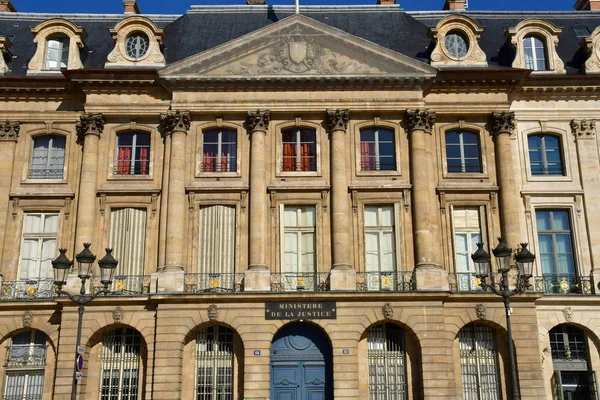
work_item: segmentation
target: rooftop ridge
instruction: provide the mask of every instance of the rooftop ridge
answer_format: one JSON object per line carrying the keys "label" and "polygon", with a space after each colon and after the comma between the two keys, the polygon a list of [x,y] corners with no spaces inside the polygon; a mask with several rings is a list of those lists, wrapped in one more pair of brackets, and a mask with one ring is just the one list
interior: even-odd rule
{"label": "rooftop ridge", "polygon": [[600,11],[516,11],[507,11],[485,10],[445,10],[423,11],[404,11],[408,14],[416,18],[422,17],[431,18],[442,17],[456,14],[476,16],[480,17],[497,18],[504,17],[508,15],[512,16],[537,17],[545,16],[548,17],[575,18],[579,19],[586,16],[593,17],[600,17]]}
{"label": "rooftop ridge", "polygon": [[[221,12],[223,13],[242,12],[246,13],[251,12],[259,12],[263,13],[270,10],[274,11],[291,12],[295,12],[295,6],[291,5],[223,5],[219,6],[209,5],[192,5],[186,14],[209,13]],[[358,12],[373,11],[377,12],[404,11],[400,6],[396,4],[390,5],[323,5],[319,6],[315,5],[300,5],[300,11],[314,13],[318,12],[341,11]]]}
{"label": "rooftop ridge", "polygon": [[[24,12],[16,12],[12,13],[0,13],[0,20],[46,20],[50,18],[63,18],[72,20],[118,21],[133,15],[131,14],[109,14],[67,13],[46,13]],[[155,21],[173,21],[181,17],[183,15],[171,14],[135,14],[135,16],[143,16]]]}

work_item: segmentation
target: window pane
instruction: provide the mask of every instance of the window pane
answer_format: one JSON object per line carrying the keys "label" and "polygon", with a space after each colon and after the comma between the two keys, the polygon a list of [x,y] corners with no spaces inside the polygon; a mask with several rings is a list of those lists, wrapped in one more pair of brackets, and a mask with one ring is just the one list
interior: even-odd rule
{"label": "window pane", "polygon": [[536,218],[537,230],[540,231],[544,231],[549,230],[551,229],[550,216],[550,212],[548,211],[536,211]]}
{"label": "window pane", "polygon": [[374,142],[375,140],[375,131],[372,129],[362,129],[360,132],[360,138],[361,142]]}
{"label": "window pane", "polygon": [[394,219],[393,206],[382,206],[381,209],[381,214],[382,218],[381,223],[382,226],[394,226],[393,217]]}
{"label": "window pane", "polygon": [[570,230],[570,225],[567,211],[554,211],[552,212],[553,222],[553,230]]}

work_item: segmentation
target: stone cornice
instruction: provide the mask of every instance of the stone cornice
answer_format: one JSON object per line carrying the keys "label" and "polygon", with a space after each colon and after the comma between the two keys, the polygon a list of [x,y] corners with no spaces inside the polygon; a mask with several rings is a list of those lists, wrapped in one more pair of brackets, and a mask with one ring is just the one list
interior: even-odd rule
{"label": "stone cornice", "polygon": [[493,135],[497,135],[505,133],[512,135],[515,130],[515,113],[513,112],[501,111],[503,112],[496,112],[492,113],[492,117],[491,132]]}
{"label": "stone cornice", "polygon": [[337,130],[341,130],[346,131],[348,126],[349,120],[349,109],[338,109],[334,110],[330,109],[326,111],[328,131],[331,132]]}
{"label": "stone cornice", "polygon": [[0,141],[12,141],[16,142],[18,140],[20,129],[20,122],[4,121],[6,122],[0,122]]}
{"label": "stone cornice", "polygon": [[100,136],[104,129],[105,121],[103,114],[99,113],[95,114],[85,113],[80,116],[80,121],[77,122],[76,127],[77,139],[77,143],[83,145],[86,135],[93,135]]}
{"label": "stone cornice", "polygon": [[435,124],[436,120],[436,113],[428,110],[422,110],[418,109],[416,110],[408,110],[406,111],[404,120],[408,131],[412,132],[416,130],[421,130],[428,133],[431,133]]}
{"label": "stone cornice", "polygon": [[189,111],[170,111],[165,114],[161,115],[160,125],[160,129],[163,135],[167,135],[173,132],[180,132],[187,133],[190,128],[191,124],[191,116]]}
{"label": "stone cornice", "polygon": [[580,120],[571,120],[570,124],[572,132],[577,139],[583,139],[587,138],[591,139],[595,138],[596,134],[596,121],[588,119],[584,119]]}
{"label": "stone cornice", "polygon": [[255,111],[247,111],[246,121],[249,132],[260,131],[267,132],[271,118],[270,111],[268,110],[257,110]]}

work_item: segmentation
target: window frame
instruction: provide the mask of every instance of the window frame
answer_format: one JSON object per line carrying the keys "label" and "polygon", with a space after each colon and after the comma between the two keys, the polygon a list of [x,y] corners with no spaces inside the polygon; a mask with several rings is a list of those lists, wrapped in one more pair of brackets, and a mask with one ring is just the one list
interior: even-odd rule
{"label": "window frame", "polygon": [[[279,215],[280,227],[280,273],[285,274],[315,274],[319,272],[319,260],[318,231],[319,220],[318,205],[314,204],[301,204],[291,203],[289,204],[280,204],[280,211]],[[315,222],[314,227],[303,226],[289,227],[292,228],[290,233],[296,233],[298,246],[297,261],[298,261],[296,271],[284,271],[285,259],[285,240],[286,228],[284,218],[284,213],[286,208],[291,208],[294,207],[298,215],[301,208],[312,208],[314,211],[314,216]],[[302,265],[302,232],[312,232],[314,236],[314,267],[312,271],[302,271],[301,265]]]}
{"label": "window frame", "polygon": [[[22,213],[22,218],[20,236],[20,242],[18,259],[17,280],[27,280],[36,281],[53,280],[53,274],[52,267],[50,267],[48,277],[44,277],[40,275],[41,271],[42,251],[44,240],[55,239],[55,251],[58,250],[58,246],[61,229],[61,211],[46,210],[48,211],[26,211]],[[23,279],[20,278],[23,272],[23,256],[25,241],[27,239],[37,239],[38,257],[36,263],[36,269],[38,276],[30,277]],[[25,233],[25,224],[27,215],[41,215],[40,225],[42,230],[47,216],[57,216],[57,225],[55,233],[46,233],[42,232],[36,233]]]}
{"label": "window frame", "polygon": [[[490,245],[489,240],[487,212],[486,205],[480,204],[474,205],[452,204],[450,207],[450,224],[452,237],[451,242],[452,259],[455,273],[460,274],[472,274],[481,273],[476,270],[476,267],[470,257],[468,257],[468,261],[469,271],[458,271],[457,249],[456,242],[457,229],[455,222],[455,209],[478,209],[479,229],[481,240],[484,245],[484,249],[489,252]],[[463,232],[469,234],[474,233],[475,229],[465,228],[469,231]],[[473,254],[477,249],[475,248],[471,249],[469,248],[470,254]],[[471,247],[469,242],[467,247]],[[458,233],[463,233],[462,231]]]}
{"label": "window frame", "polygon": [[[241,177],[241,169],[242,165],[240,157],[242,156],[241,149],[242,144],[241,142],[240,127],[232,124],[220,123],[214,123],[198,127],[196,138],[196,158],[195,177]],[[204,133],[212,131],[222,131],[226,130],[234,132],[236,136],[236,151],[235,149],[236,163],[235,165],[236,171],[227,172],[219,171],[209,172],[211,171],[203,171],[202,167],[204,160]]]}
{"label": "window frame", "polygon": [[[444,143],[444,163],[445,171],[450,175],[456,175],[465,176],[474,175],[479,176],[484,173],[483,150],[480,131],[476,131],[471,129],[457,128],[450,128],[443,131]],[[465,152],[464,133],[474,136],[477,141],[476,146],[477,144],[478,155],[479,171],[466,171],[466,160],[470,160],[474,158],[465,158]],[[458,146],[460,151],[461,171],[450,171],[448,164],[449,159],[448,152],[448,135],[452,133],[458,133],[459,137],[459,142]]]}
{"label": "window frame", "polygon": [[[53,133],[51,134],[40,134],[32,135],[31,138],[30,152],[28,158],[27,172],[26,174],[25,181],[33,181],[47,183],[61,183],[66,182],[66,178],[68,159],[68,136],[61,134]],[[36,141],[45,138],[50,138],[48,149],[46,156],[46,170],[48,170],[52,153],[51,141],[55,138],[64,138],[63,159],[62,172],[60,177],[52,177],[48,178],[42,177],[31,177],[31,173],[36,170],[32,168],[32,165]]]}
{"label": "window frame", "polygon": [[[301,175],[316,173],[318,170],[317,159],[318,161],[317,142],[318,133],[317,128],[305,126],[292,126],[279,129],[279,138],[281,154],[279,154],[280,158],[280,163],[278,163],[278,169],[282,175],[289,174],[303,174]],[[290,171],[284,169],[285,158],[292,158],[284,155],[284,148],[285,144],[292,144],[296,149],[296,155],[294,161],[296,168],[302,164],[302,159],[307,158],[309,159],[314,158],[312,165],[315,169],[301,170],[297,169]],[[311,144],[314,150],[314,157],[303,157],[301,154],[301,146],[306,143]],[[311,130],[314,134],[314,142],[301,142],[301,135],[304,130]],[[283,140],[284,132],[293,131],[295,138],[293,142],[284,142]],[[309,161],[309,163],[309,169],[311,166]]]}
{"label": "window frame", "polygon": [[[151,178],[152,164],[153,154],[152,150],[153,146],[153,136],[150,132],[143,130],[136,129],[134,130],[125,130],[117,132],[115,137],[114,153],[112,171],[112,177],[119,179],[130,179]],[[136,167],[139,163],[141,170],[141,164],[144,160],[136,160],[135,157],[138,148],[147,148],[148,153],[147,164],[147,174],[135,173]],[[131,147],[131,156],[129,160],[119,160],[119,151],[121,147]],[[130,162],[129,170],[128,173],[119,174],[119,162]],[[128,135],[132,135],[132,142],[131,146],[120,145],[119,142],[121,137],[127,136]],[[145,135],[148,139],[148,145],[137,145],[138,136]]]}
{"label": "window frame", "polygon": [[[555,273],[545,273],[542,263],[541,250],[539,236],[540,232],[537,226],[537,212],[554,212],[558,211],[567,213],[567,220],[570,228],[569,233],[572,252],[571,257],[573,265],[573,272],[569,274],[574,276],[576,280],[581,273],[577,255],[577,249],[572,209],[570,207],[558,206],[555,207],[538,207],[534,208],[533,219],[533,226],[537,248],[538,257],[535,258],[540,261],[538,261],[540,277],[546,275],[550,277],[555,276],[565,276],[568,274],[556,272],[556,268],[558,268],[558,261],[556,249],[556,243],[555,234],[563,234],[568,231],[554,230],[554,229],[543,231],[543,234],[548,234],[552,235],[552,241],[555,269]],[[553,226],[553,218],[551,215],[551,223]]]}
{"label": "window frame", "polygon": [[[64,33],[58,32],[50,35],[45,39],[44,60],[44,64],[43,71],[60,71],[68,69],[69,63],[71,42],[71,38]],[[60,55],[60,60],[49,60],[50,46],[50,41],[54,41],[60,44],[58,51]],[[48,65],[49,62],[57,62],[59,66],[58,68],[50,68]],[[64,39],[68,40],[68,45],[65,49],[65,44]],[[64,40],[56,40],[56,38],[60,38]],[[66,61],[65,58],[65,51],[66,49]],[[63,64],[65,65],[63,68]]]}
{"label": "window frame", "polygon": [[[461,120],[457,123],[453,123],[437,126],[436,124],[436,129],[439,129],[439,133],[436,139],[436,145],[442,157],[441,162],[442,166],[441,171],[441,177],[444,179],[454,180],[473,179],[484,179],[489,178],[488,160],[487,153],[487,138],[489,135],[484,134],[485,130],[482,126],[465,122]],[[479,154],[480,172],[448,172],[448,161],[446,135],[451,132],[465,132],[477,135]]]}
{"label": "window frame", "polygon": [[[316,177],[322,175],[322,169],[321,162],[322,158],[321,145],[321,138],[323,134],[323,129],[321,125],[312,121],[307,121],[303,120],[298,116],[294,122],[285,122],[275,125],[276,139],[273,150],[276,155],[276,160],[275,177]],[[301,130],[304,129],[310,129],[315,131],[315,140],[314,144],[315,148],[315,170],[311,171],[283,171],[283,132],[293,129]]]}
{"label": "window frame", "polygon": [[[563,141],[563,135],[547,131],[543,132],[528,133],[525,135],[525,139],[527,152],[526,154],[528,175],[532,178],[544,180],[548,179],[567,178],[568,176],[566,156],[565,147]],[[558,147],[560,158],[562,173],[558,174],[534,174],[533,171],[531,157],[531,150],[529,140],[532,137],[541,137],[541,145],[542,165],[547,170],[547,157],[544,138],[549,136],[555,138],[558,142]]]}
{"label": "window frame", "polygon": [[[524,58],[525,68],[534,71],[539,72],[548,71],[549,69],[548,55],[547,44],[544,38],[534,33],[526,35],[522,40],[522,44],[524,53]],[[539,44],[541,44],[541,48],[543,55],[542,59],[539,58],[538,51],[540,48],[536,46],[536,41],[539,41]],[[539,69],[537,63],[543,60],[544,64],[544,69]],[[528,48],[531,49],[531,58],[528,58],[527,51]]]}
{"label": "window frame", "polygon": [[[363,259],[364,267],[363,269],[365,273],[380,273],[388,272],[392,274],[402,271],[402,263],[400,254],[401,250],[401,243],[399,239],[399,225],[398,208],[396,203],[364,203],[362,209],[363,233],[362,231],[363,241]],[[391,231],[392,233],[394,249],[394,269],[391,271],[381,271],[382,259],[381,251],[379,251],[379,271],[367,271],[367,246],[366,242],[367,238],[367,232],[376,232],[380,234],[378,236],[380,240],[382,233]],[[393,225],[391,227],[382,225],[376,226],[371,226],[367,227],[365,220],[365,213],[368,208],[377,208],[378,220],[381,217],[382,207],[390,207],[393,213],[392,217]]]}
{"label": "window frame", "polygon": [[[379,124],[380,125],[374,125],[358,127],[358,152],[357,156],[358,160],[358,171],[364,175],[381,174],[388,174],[392,173],[395,174],[399,172],[398,161],[399,161],[398,146],[398,139],[397,130],[388,126]],[[375,156],[367,156],[375,159],[375,164],[381,166],[380,151],[379,129],[391,132],[393,141],[390,145],[393,150],[393,154],[394,169],[383,169],[375,167],[375,169],[363,169],[363,161],[362,148],[363,142],[361,136],[362,136],[362,132],[369,129],[373,130],[374,134]]]}

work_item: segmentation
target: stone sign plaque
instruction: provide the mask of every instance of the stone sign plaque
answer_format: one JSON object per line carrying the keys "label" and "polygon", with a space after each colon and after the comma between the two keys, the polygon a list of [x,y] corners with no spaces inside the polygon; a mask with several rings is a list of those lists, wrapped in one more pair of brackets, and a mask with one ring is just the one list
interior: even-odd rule
{"label": "stone sign plaque", "polygon": [[336,302],[267,302],[265,305],[265,320],[271,320],[298,319],[336,319]]}

